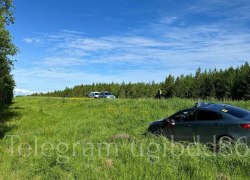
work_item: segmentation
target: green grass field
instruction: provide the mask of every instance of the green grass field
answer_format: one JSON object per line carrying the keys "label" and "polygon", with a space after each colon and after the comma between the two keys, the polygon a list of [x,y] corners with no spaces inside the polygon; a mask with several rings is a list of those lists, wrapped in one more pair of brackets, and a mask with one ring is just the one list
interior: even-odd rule
{"label": "green grass field", "polygon": [[[2,114],[0,128],[0,179],[249,179],[250,175],[250,152],[243,156],[234,154],[227,155],[223,154],[215,154],[205,146],[201,151],[195,144],[191,147],[187,145],[177,143],[173,144],[167,139],[163,137],[156,137],[149,134],[145,135],[149,122],[168,116],[183,108],[189,107],[194,105],[195,101],[189,100],[175,99],[158,101],[149,99],[135,100],[124,100],[120,99],[112,100],[86,99],[74,98],[70,99],[58,98],[36,97],[17,97],[10,109]],[[237,101],[228,103],[250,109],[250,102]]]}

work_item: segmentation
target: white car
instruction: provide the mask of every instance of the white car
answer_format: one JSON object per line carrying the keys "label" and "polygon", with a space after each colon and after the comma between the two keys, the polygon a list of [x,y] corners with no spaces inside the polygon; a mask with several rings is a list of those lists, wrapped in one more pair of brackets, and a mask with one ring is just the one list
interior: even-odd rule
{"label": "white car", "polygon": [[98,98],[100,94],[100,92],[92,92],[90,93],[89,93],[88,97],[91,98]]}

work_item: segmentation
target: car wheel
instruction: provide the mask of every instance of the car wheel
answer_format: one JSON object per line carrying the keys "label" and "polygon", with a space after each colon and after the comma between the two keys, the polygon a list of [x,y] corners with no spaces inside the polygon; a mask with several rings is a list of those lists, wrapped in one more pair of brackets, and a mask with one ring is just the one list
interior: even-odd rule
{"label": "car wheel", "polygon": [[233,153],[233,146],[235,143],[234,139],[229,136],[221,136],[218,140],[217,145],[217,149],[218,153],[222,153],[224,155],[228,155]]}
{"label": "car wheel", "polygon": [[164,130],[161,128],[155,130],[153,132],[151,132],[157,136],[165,135],[164,134]]}
{"label": "car wheel", "polygon": [[218,142],[220,143],[218,144],[225,144],[223,143],[232,144],[234,143],[234,139],[229,136],[222,136],[220,137]]}

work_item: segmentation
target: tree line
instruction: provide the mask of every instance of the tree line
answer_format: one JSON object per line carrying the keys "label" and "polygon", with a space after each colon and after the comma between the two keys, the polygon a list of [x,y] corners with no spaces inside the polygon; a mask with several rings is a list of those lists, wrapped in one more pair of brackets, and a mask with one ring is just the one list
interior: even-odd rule
{"label": "tree line", "polygon": [[15,84],[11,71],[13,67],[13,61],[9,58],[17,53],[17,49],[13,43],[12,42],[12,38],[9,31],[5,28],[9,25],[14,23],[12,0],[0,0],[0,106],[6,105],[11,103],[12,101],[13,96],[13,92]]}
{"label": "tree line", "polygon": [[164,81],[159,83],[152,82],[146,83],[142,82],[136,83],[94,83],[90,85],[78,85],[72,88],[67,88],[61,91],[49,92],[45,94],[33,94],[36,95],[48,96],[65,97],[85,97],[92,91],[110,91],[119,98],[152,98],[156,96],[158,89],[162,89],[162,96],[166,98],[176,97],[183,98],[200,98],[205,99],[210,98],[223,99],[246,100],[250,100],[250,67],[247,62],[241,66],[235,68],[231,67],[224,70],[220,69],[206,70],[202,71],[199,67],[195,73],[196,74],[182,75],[175,77],[172,75],[168,75]]}

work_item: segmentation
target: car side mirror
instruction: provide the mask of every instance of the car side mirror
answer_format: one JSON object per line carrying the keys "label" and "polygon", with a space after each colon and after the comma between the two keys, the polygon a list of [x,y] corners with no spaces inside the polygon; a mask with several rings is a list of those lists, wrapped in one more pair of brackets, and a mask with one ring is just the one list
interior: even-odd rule
{"label": "car side mirror", "polygon": [[167,127],[171,127],[175,126],[175,121],[172,119],[168,119],[167,122]]}
{"label": "car side mirror", "polygon": [[172,118],[170,121],[170,122],[172,126],[175,126],[175,122]]}

